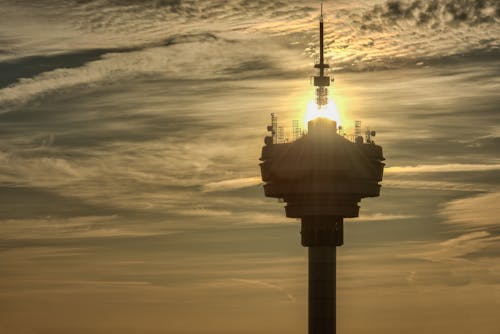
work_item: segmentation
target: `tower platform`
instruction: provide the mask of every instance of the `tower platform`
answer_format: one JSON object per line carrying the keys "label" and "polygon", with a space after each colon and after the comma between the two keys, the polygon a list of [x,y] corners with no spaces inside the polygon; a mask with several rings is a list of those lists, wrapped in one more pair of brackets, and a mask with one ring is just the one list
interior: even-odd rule
{"label": "tower platform", "polygon": [[[362,137],[353,142],[338,134],[335,121],[324,118],[316,118],[308,123],[309,132],[294,142],[274,144],[269,142],[263,147],[260,164],[262,179],[265,183],[264,190],[266,196],[282,199],[287,204],[285,208],[287,217],[294,218],[301,218],[303,223],[302,233],[308,234],[313,226],[325,231],[329,226],[323,226],[325,217],[331,217],[333,222],[339,218],[353,218],[359,216],[359,208],[358,204],[362,198],[380,196],[380,182],[383,176],[384,160],[381,147],[373,142],[363,142]],[[305,246],[309,244],[309,237],[303,236],[303,242]],[[325,240],[329,237],[323,236]]]}

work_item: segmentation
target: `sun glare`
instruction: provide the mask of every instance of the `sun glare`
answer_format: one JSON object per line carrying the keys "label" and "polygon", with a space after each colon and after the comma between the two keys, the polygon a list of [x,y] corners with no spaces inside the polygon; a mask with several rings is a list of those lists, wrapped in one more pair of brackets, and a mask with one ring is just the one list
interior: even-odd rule
{"label": "sun glare", "polygon": [[305,115],[305,123],[306,127],[309,121],[314,119],[318,117],[324,117],[336,121],[338,125],[342,125],[342,122],[338,108],[334,101],[330,98],[327,105],[319,108],[315,101],[313,100],[308,103],[307,109]]}

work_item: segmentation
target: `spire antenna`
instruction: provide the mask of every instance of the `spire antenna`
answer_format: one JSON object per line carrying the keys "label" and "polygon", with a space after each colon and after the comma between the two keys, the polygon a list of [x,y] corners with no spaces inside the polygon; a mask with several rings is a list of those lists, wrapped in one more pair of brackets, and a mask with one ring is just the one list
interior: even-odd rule
{"label": "spire antenna", "polygon": [[316,102],[318,107],[320,108],[328,104],[328,91],[326,87],[330,86],[330,81],[332,81],[329,76],[325,76],[325,69],[330,67],[324,61],[324,41],[323,2],[321,2],[319,24],[320,59],[318,65],[316,63],[314,67],[319,69],[319,75],[314,77],[314,86],[316,86]]}

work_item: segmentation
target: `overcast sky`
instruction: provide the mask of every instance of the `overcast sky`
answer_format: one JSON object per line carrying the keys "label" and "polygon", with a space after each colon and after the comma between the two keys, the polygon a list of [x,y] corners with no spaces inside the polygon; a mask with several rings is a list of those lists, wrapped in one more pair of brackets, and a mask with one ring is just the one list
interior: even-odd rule
{"label": "overcast sky", "polygon": [[[284,126],[290,127],[293,119],[303,120],[314,89],[309,85],[318,48],[317,29],[319,1],[221,0],[0,0],[0,333],[18,334],[305,333],[307,328],[307,250],[300,245],[299,222],[284,217],[283,204],[263,197],[258,164],[270,113],[275,112]],[[336,80],[330,91],[347,128],[357,120],[377,131],[376,142],[383,147],[387,162],[380,198],[362,200],[360,217],[346,221],[344,246],[338,250],[338,329],[345,334],[384,333],[499,334],[500,284],[500,2],[493,0],[338,1],[324,1],[327,56]]]}

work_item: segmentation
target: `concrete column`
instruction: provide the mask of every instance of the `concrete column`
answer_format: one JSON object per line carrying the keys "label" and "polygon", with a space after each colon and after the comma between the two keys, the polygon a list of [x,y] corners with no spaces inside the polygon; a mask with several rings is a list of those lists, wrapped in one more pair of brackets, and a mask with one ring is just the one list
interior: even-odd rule
{"label": "concrete column", "polygon": [[309,302],[308,306],[309,322],[309,334],[336,334],[336,246],[309,246]]}

